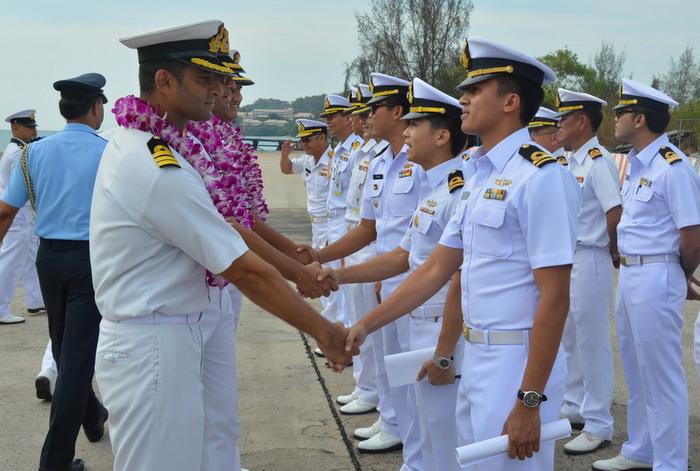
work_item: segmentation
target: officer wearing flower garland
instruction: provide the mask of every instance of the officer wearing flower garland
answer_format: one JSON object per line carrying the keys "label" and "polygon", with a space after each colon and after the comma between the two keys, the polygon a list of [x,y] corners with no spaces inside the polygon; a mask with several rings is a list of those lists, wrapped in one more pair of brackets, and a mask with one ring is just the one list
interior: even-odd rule
{"label": "officer wearing flower garland", "polygon": [[182,132],[190,120],[210,120],[214,97],[222,92],[220,77],[234,72],[219,61],[216,55],[226,34],[222,21],[209,21],[121,39],[123,44],[138,51],[141,98],[129,97],[118,100],[114,110],[121,127],[107,146],[97,177],[92,205],[90,251],[97,302],[103,313],[95,374],[110,415],[110,433],[115,459],[114,470],[159,469],[189,471],[203,468],[205,419],[202,374],[202,329],[199,322],[209,302],[205,279],[207,270],[235,284],[251,300],[287,322],[314,336],[330,359],[344,365],[352,353],[344,354],[339,347],[346,330],[323,319],[295,294],[275,269],[250,252],[240,237],[215,208],[205,186],[213,182],[199,174],[188,161],[206,159],[203,148],[191,135]]}
{"label": "officer wearing flower garland", "polygon": [[[461,56],[468,76],[459,86],[462,91],[462,132],[480,135],[483,144],[470,155],[477,171],[462,189],[463,199],[430,257],[397,288],[392,295],[349,331],[348,348],[361,342],[367,334],[425,302],[438,292],[461,265],[461,291],[465,344],[462,377],[460,381],[456,413],[459,445],[463,445],[505,434],[509,437],[508,457],[528,461],[516,462],[504,457],[496,457],[474,468],[480,470],[521,470],[544,471],[553,469],[554,447],[552,443],[539,444],[540,424],[557,419],[562,398],[565,368],[562,356],[558,356],[561,334],[568,309],[569,278],[575,245],[578,196],[566,182],[574,179],[554,158],[530,141],[526,126],[532,120],[543,98],[542,83],[555,81],[555,73],[536,59],[502,45],[480,38],[469,38]],[[460,312],[447,310],[435,355],[448,359],[453,356],[460,332],[452,326],[459,323]]]}
{"label": "officer wearing flower garland", "polygon": [[621,265],[615,306],[618,340],[627,387],[630,391],[627,407],[627,432],[629,437],[617,457],[594,462],[593,469],[607,471],[639,469],[670,470],[685,470],[688,466],[688,391],[681,346],[683,321],[683,307],[686,297],[693,297],[692,277],[700,261],[700,178],[683,153],[671,143],[664,132],[670,120],[669,109],[679,104],[657,89],[623,78],[618,104],[615,108],[615,137],[632,144],[633,148],[627,156],[629,163],[622,189],[622,215],[617,231]]}

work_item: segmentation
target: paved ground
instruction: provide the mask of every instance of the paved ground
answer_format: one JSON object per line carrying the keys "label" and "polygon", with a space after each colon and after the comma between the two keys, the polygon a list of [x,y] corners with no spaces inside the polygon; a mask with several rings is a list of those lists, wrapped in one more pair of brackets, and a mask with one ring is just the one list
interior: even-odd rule
{"label": "paved ground", "polygon": [[[356,454],[350,440],[344,441],[344,436],[351,436],[354,427],[370,425],[375,419],[374,415],[355,417],[340,416],[340,429],[336,421],[334,397],[352,390],[351,373],[333,374],[309,356],[307,343],[298,332],[246,302],[239,331],[238,355],[243,464],[253,471],[323,470],[397,470],[400,464],[399,453],[376,456]],[[33,379],[37,372],[47,337],[46,316],[28,317],[26,324],[0,327],[0,471],[22,471],[35,470],[48,421],[49,405],[34,398]],[[272,208],[271,223],[297,241],[309,240],[304,209],[304,192],[300,181],[294,177],[281,177],[276,168],[276,154],[266,154],[262,159],[267,195]],[[691,400],[691,462],[700,470],[700,385],[693,365],[691,352],[692,328],[700,303],[688,303],[685,310],[686,322],[684,341]],[[612,447],[593,456],[573,459],[558,453],[556,470],[588,470],[592,460],[614,455],[625,436],[625,386],[617,353],[614,413],[617,423],[615,440]],[[81,433],[76,448],[76,455],[86,460],[89,471],[109,471],[112,461],[108,438],[97,444],[90,444]],[[13,306],[19,313],[24,309],[19,291]]]}

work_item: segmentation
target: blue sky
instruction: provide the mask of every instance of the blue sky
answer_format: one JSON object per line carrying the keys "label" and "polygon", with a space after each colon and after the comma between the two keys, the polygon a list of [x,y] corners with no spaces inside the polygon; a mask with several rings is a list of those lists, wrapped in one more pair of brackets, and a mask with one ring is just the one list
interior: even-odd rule
{"label": "blue sky", "polygon": [[[90,0],[31,0],[4,5],[0,15],[3,70],[0,76],[0,119],[23,108],[37,108],[40,129],[60,129],[64,123],[57,110],[58,94],[51,87],[53,81],[93,71],[107,76],[106,94],[111,99],[138,91],[136,53],[122,46],[117,38],[177,25],[217,18],[225,22],[230,32],[231,46],[241,51],[243,64],[257,85],[245,88],[245,104],[261,97],[293,99],[299,96],[335,92],[342,86],[344,65],[358,54],[354,11],[368,11],[368,0],[306,0],[298,2],[271,0],[215,2],[210,9],[205,2],[184,2],[180,0]],[[573,1],[474,0],[470,34],[495,40],[536,56],[567,46],[577,53],[582,61],[590,62],[602,39],[612,41],[627,54],[624,74],[648,83],[654,75],[664,71],[671,57],[677,57],[686,45],[696,45],[696,56],[700,55],[700,0],[666,0],[661,4],[647,0]],[[115,121],[108,115],[103,128],[113,127]]]}

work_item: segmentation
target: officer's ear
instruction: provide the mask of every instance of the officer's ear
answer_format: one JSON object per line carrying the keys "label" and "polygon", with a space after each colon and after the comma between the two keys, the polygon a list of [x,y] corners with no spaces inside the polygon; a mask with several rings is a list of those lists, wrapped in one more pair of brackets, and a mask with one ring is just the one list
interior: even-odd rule
{"label": "officer's ear", "polygon": [[154,88],[158,91],[167,95],[171,94],[178,86],[180,81],[174,74],[169,71],[165,69],[158,69],[154,75]]}

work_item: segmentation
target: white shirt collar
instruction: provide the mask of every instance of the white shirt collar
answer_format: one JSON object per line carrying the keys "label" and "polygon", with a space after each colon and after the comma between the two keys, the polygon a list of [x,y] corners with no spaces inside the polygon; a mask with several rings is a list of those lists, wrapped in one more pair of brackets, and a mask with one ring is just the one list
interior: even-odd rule
{"label": "white shirt collar", "polygon": [[637,158],[646,168],[652,160],[656,155],[660,147],[664,146],[669,144],[669,140],[666,134],[664,132],[656,139],[646,146],[642,151],[638,152],[634,148],[630,151],[628,155],[628,159]]}
{"label": "white shirt collar", "polygon": [[431,189],[435,189],[447,177],[450,172],[457,169],[461,169],[462,165],[461,158],[457,156],[446,161],[432,168],[426,172],[429,184]]}
{"label": "white shirt collar", "polygon": [[580,165],[588,154],[588,152],[590,149],[599,145],[598,137],[595,135],[573,154],[573,156]]}

